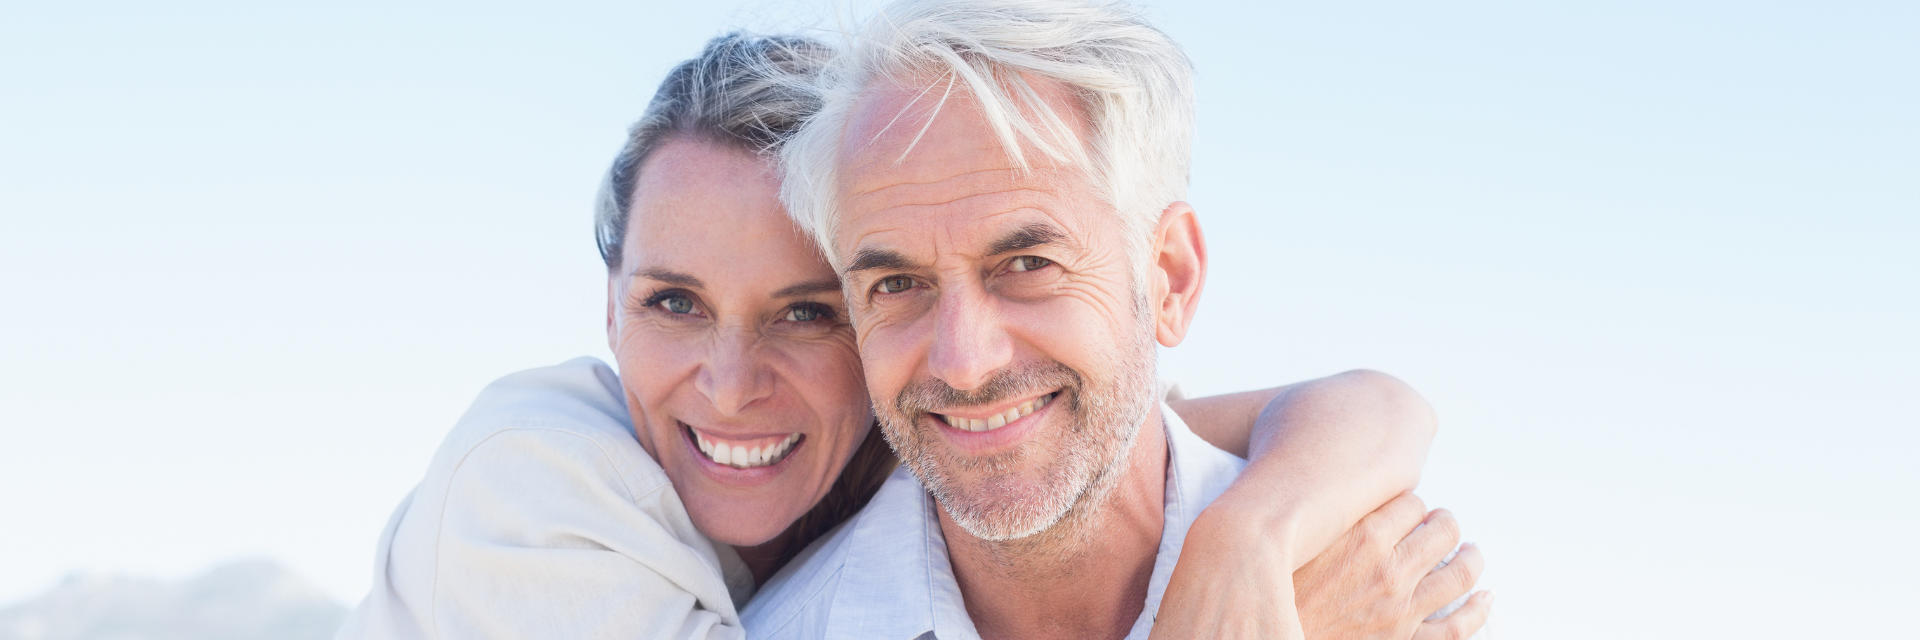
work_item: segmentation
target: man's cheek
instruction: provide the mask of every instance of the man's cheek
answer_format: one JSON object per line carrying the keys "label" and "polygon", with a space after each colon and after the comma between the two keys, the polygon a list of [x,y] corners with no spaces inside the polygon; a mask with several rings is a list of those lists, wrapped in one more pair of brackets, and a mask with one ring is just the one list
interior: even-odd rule
{"label": "man's cheek", "polygon": [[892,403],[895,396],[905,385],[910,373],[918,363],[909,361],[908,336],[897,327],[878,324],[858,334],[859,359],[863,368],[869,395],[877,402]]}

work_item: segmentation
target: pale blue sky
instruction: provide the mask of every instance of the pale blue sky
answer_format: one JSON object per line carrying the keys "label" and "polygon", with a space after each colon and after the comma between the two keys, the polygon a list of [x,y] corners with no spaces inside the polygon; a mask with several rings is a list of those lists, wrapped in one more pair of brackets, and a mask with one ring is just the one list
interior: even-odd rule
{"label": "pale blue sky", "polygon": [[[1208,235],[1214,267],[1191,340],[1163,356],[1162,372],[1200,393],[1268,385],[1364,366],[1399,374],[1424,392],[1443,415],[1423,493],[1457,512],[1489,556],[1499,638],[1863,637],[1910,629],[1920,554],[1909,540],[1920,523],[1915,361],[1920,355],[1920,88],[1920,9],[1907,2],[1700,2],[1288,4],[1161,3],[1150,14],[1189,50],[1199,73],[1200,117],[1192,198]],[[332,4],[268,8],[249,2],[33,6],[0,21],[0,366],[6,445],[0,451],[0,602],[27,595],[77,567],[177,576],[238,554],[278,557],[347,602],[365,591],[378,530],[474,392],[502,373],[604,351],[602,273],[591,243],[589,203],[600,172],[665,70],[725,27],[828,27],[873,5],[757,3]]]}

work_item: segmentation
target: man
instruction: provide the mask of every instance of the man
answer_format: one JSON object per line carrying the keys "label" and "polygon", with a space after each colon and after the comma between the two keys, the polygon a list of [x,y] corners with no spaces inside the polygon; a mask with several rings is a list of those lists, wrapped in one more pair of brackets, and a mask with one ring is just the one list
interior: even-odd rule
{"label": "man", "polygon": [[[786,148],[785,202],[842,275],[870,391],[886,436],[911,474],[895,473],[868,508],[770,582],[744,616],[749,633],[766,637],[1145,637],[1151,627],[1193,517],[1229,485],[1245,462],[1205,444],[1160,403],[1154,368],[1156,343],[1173,347],[1185,336],[1204,282],[1205,248],[1193,210],[1184,199],[1191,132],[1191,74],[1177,46],[1123,7],[1036,3],[932,1],[889,4],[829,77],[825,108]],[[1300,633],[1287,610],[1283,634]]]}

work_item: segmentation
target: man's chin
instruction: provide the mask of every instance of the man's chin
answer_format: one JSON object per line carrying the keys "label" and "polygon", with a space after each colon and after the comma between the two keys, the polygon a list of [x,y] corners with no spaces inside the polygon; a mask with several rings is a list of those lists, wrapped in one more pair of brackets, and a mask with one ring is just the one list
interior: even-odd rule
{"label": "man's chin", "polygon": [[[988,541],[1005,541],[1026,538],[1053,527],[1071,510],[1080,492],[1068,482],[1024,478],[1012,473],[1001,473],[986,477],[966,478],[940,477],[924,483],[949,519],[973,537]],[[920,475],[924,482],[929,475]]]}

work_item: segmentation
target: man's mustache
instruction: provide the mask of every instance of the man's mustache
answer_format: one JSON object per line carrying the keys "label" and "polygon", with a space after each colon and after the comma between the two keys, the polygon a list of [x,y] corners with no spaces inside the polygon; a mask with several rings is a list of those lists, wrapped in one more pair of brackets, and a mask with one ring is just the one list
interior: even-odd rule
{"label": "man's mustache", "polygon": [[[1079,373],[1056,361],[1005,368],[993,374],[986,382],[975,389],[966,391],[957,390],[938,378],[929,378],[909,384],[897,395],[895,408],[900,416],[910,417],[944,408],[989,405],[1058,388],[1077,389],[1083,386],[1084,380]],[[1078,394],[1068,394],[1077,405]]]}

